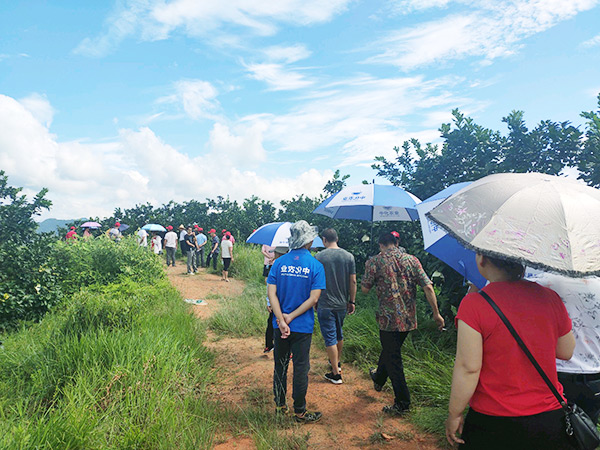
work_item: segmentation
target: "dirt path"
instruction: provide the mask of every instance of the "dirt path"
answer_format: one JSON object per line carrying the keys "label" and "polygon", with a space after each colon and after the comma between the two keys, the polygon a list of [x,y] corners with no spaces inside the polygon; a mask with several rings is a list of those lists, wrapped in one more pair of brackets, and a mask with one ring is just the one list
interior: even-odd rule
{"label": "dirt path", "polygon": [[[342,371],[344,384],[334,385],[323,378],[323,374],[329,369],[325,352],[314,345],[311,351],[311,365],[307,403],[309,409],[322,411],[323,417],[320,423],[295,427],[292,432],[302,436],[309,432],[308,443],[310,448],[321,449],[350,449],[381,448],[382,444],[389,448],[405,450],[429,450],[440,449],[434,437],[417,432],[414,427],[404,419],[385,416],[381,412],[382,407],[392,400],[389,392],[374,392],[370,379],[346,363]],[[272,354],[263,355],[262,350],[265,342],[260,337],[234,338],[213,335],[209,332],[206,344],[217,356],[216,362],[222,377],[216,395],[221,401],[234,405],[243,405],[254,397],[271,398],[273,365]],[[205,319],[218,309],[220,296],[234,297],[241,295],[244,289],[244,283],[233,279],[228,283],[220,281],[220,277],[202,271],[196,276],[185,275],[185,266],[167,268],[169,279],[185,298],[205,299],[208,304],[204,306],[192,306],[194,314],[201,319]],[[219,449],[255,449],[253,442],[250,438],[232,438],[215,447]],[[289,395],[291,396],[291,372],[288,376]]]}

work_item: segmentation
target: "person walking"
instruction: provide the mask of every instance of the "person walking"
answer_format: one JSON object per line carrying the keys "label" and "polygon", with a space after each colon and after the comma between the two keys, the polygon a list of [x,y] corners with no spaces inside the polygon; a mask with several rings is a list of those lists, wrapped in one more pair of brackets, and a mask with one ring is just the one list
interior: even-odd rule
{"label": "person walking", "polygon": [[187,228],[183,243],[181,245],[186,247],[185,251],[187,267],[187,275],[193,275],[196,273],[195,260],[196,238],[194,234],[191,226]]}
{"label": "person walking", "polygon": [[151,241],[152,249],[156,255],[158,255],[162,254],[162,240],[161,236],[157,233],[153,232]]}
{"label": "person walking", "polygon": [[197,265],[200,267],[204,267],[204,257],[205,249],[207,242],[207,236],[203,232],[203,228],[198,226],[198,232],[196,236],[197,244],[196,259],[197,257]]}
{"label": "person walking", "polygon": [[[446,439],[453,445],[459,444],[461,449],[564,450],[573,448],[565,430],[565,413],[557,399],[502,320],[483,295],[492,299],[510,322],[543,371],[560,394],[563,390],[557,378],[556,358],[567,360],[572,357],[575,341],[568,312],[557,293],[531,281],[522,280],[524,269],[520,264],[477,254],[476,259],[478,270],[490,283],[480,291],[467,294],[460,304],[456,318],[458,331],[457,348],[446,428]],[[468,403],[470,407],[466,418],[462,415]]]}
{"label": "person walking", "polygon": [[394,392],[394,404],[383,408],[384,412],[393,415],[403,415],[410,410],[410,394],[405,378],[401,351],[403,343],[409,332],[417,328],[416,301],[417,286],[420,285],[433,312],[433,319],[441,330],[444,325],[444,319],[439,313],[436,296],[431,281],[424,271],[419,260],[414,256],[403,252],[396,246],[396,238],[390,233],[383,233],[379,239],[380,253],[367,260],[361,286],[362,293],[367,293],[375,285],[379,306],[376,317],[380,330],[381,351],[377,368],[370,371],[375,390],[380,391],[389,376]]}
{"label": "person walking", "polygon": [[148,243],[147,241],[148,235],[147,231],[142,228],[141,227],[137,234],[138,235],[137,242],[138,240],[138,245],[143,247],[147,247]]}
{"label": "person walking", "polygon": [[265,283],[267,282],[267,278],[272,264],[274,260],[274,249],[276,248],[268,245],[262,245],[261,250],[262,255],[263,253],[264,259],[263,276],[265,279]]}
{"label": "person walking", "polygon": [[224,239],[221,243],[221,257],[223,262],[222,277],[222,281],[229,282],[228,273],[230,265],[233,260],[233,245],[230,239],[230,235],[226,234]]}
{"label": "person walking", "polygon": [[325,249],[316,254],[316,259],[323,264],[326,278],[326,289],[322,291],[317,306],[317,312],[321,333],[324,339],[327,353],[331,367],[331,371],[323,376],[333,384],[342,384],[341,367],[341,357],[343,346],[343,335],[342,328],[346,314],[353,314],[355,310],[355,302],[357,289],[355,260],[352,254],[338,246],[338,234],[333,228],[328,228],[322,232],[321,236]]}
{"label": "person walking", "polygon": [[273,387],[277,413],[287,413],[288,409],[286,400],[287,386],[287,373],[291,354],[293,366],[293,380],[294,420],[303,423],[317,422],[323,415],[319,412],[311,412],[306,410],[306,396],[308,385],[308,374],[310,367],[310,348],[314,326],[314,307],[318,300],[322,289],[326,288],[325,279],[325,272],[322,264],[311,255],[309,250],[313,241],[318,235],[315,228],[311,226],[305,221],[298,221],[291,226],[289,242],[290,252],[282,256],[275,261],[267,279],[268,295],[274,316],[274,364]]}
{"label": "person walking", "polygon": [[577,404],[597,425],[600,414],[600,324],[597,319],[600,312],[600,277],[578,278],[572,278],[557,274],[528,269],[526,279],[535,282],[556,292],[560,297],[572,321],[572,329],[575,339],[575,345],[573,356],[568,360],[556,359],[558,380],[563,387],[565,395],[569,402]]}
{"label": "person walking", "polygon": [[187,256],[187,246],[183,244],[185,244],[185,237],[187,233],[185,228],[183,224],[179,224],[181,225],[178,227],[179,233],[179,244],[182,255],[182,257],[186,258]]}
{"label": "person walking", "polygon": [[211,247],[209,252],[207,256],[206,267],[208,268],[210,265],[211,257],[213,262],[213,269],[216,270],[217,268],[217,260],[219,253],[219,244],[220,242],[215,229],[212,229],[208,232],[211,239]]}
{"label": "person walking", "polygon": [[173,226],[170,225],[166,227],[168,231],[164,237],[164,244],[166,253],[167,268],[171,262],[173,267],[175,267],[175,257],[177,246],[178,238],[177,234],[173,230]]}
{"label": "person walking", "polygon": [[121,232],[118,228],[122,225],[118,222],[116,222],[114,226],[108,230],[107,234],[110,239],[116,242],[120,242],[122,236]]}

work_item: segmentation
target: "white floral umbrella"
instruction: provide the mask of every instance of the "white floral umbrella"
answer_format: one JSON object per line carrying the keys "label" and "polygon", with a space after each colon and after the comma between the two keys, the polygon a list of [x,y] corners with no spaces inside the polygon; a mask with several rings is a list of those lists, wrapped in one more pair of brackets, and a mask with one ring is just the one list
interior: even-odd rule
{"label": "white floral umbrella", "polygon": [[576,180],[537,173],[515,174],[492,174],[475,182],[450,197],[428,213],[427,217],[438,223],[465,246],[486,255],[502,257],[544,270],[550,270],[573,276],[600,275],[600,190],[592,188]]}

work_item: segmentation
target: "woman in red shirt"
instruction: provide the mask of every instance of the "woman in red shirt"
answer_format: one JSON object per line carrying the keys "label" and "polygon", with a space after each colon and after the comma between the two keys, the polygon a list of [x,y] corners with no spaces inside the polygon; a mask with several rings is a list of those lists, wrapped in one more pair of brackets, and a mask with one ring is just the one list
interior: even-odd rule
{"label": "woman in red shirt", "polygon": [[[467,295],[461,302],[456,319],[458,331],[457,350],[446,430],[447,439],[452,445],[459,444],[461,449],[528,449],[573,449],[565,432],[564,413],[559,403],[494,310],[480,294],[474,292]],[[477,254],[478,269],[490,283],[483,289],[497,304],[512,324],[546,374],[561,394],[562,388],[557,379],[555,358],[571,359],[575,343],[570,320],[560,297],[553,291],[532,282],[522,280],[524,269],[518,264]],[[465,420],[463,413],[468,403],[470,408]]]}

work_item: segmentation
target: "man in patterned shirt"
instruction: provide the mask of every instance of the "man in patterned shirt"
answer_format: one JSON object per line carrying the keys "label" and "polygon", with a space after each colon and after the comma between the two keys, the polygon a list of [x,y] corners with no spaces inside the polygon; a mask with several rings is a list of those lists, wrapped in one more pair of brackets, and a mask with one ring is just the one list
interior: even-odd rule
{"label": "man in patterned shirt", "polygon": [[380,340],[382,347],[377,369],[371,369],[370,373],[376,390],[380,391],[389,377],[393,386],[395,398],[394,404],[383,408],[384,412],[394,415],[401,415],[407,412],[410,406],[410,395],[404,375],[401,348],[409,332],[417,328],[416,303],[417,284],[422,287],[433,312],[433,318],[441,330],[444,326],[444,318],[439,314],[436,296],[430,280],[424,271],[419,260],[415,256],[402,252],[396,245],[396,238],[390,233],[383,233],[378,240],[381,253],[367,260],[361,286],[362,293],[367,293],[375,284],[379,305],[376,317],[380,330]]}

